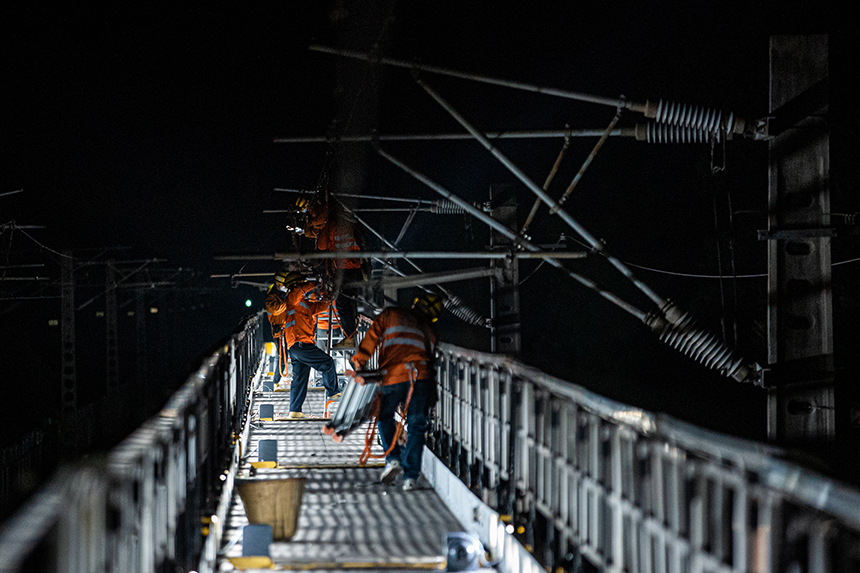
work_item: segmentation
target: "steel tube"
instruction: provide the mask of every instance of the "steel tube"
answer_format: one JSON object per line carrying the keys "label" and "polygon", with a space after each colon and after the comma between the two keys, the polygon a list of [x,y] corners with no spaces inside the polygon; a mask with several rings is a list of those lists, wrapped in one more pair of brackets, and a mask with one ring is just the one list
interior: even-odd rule
{"label": "steel tube", "polygon": [[424,212],[431,212],[431,209],[429,207],[421,208],[413,208],[403,207],[399,208],[393,207],[395,208],[357,208],[353,210],[356,212],[405,212],[409,213]]}
{"label": "steel tube", "polygon": [[448,282],[453,282],[493,276],[497,272],[495,268],[486,268],[468,269],[456,271],[449,271],[437,273],[425,273],[421,275],[415,275],[396,278],[388,278],[376,279],[368,281],[358,281],[354,283],[348,283],[344,286],[368,286],[372,288],[404,288],[429,284],[436,284]]}
{"label": "steel tube", "polygon": [[474,127],[431,88],[418,77],[417,83],[486,148],[495,157],[525,185],[534,193],[585,240],[595,251],[605,256],[610,263],[626,277],[641,291],[657,305],[662,307],[667,302],[649,287],[639,280],[623,262],[608,253],[602,243],[565,211],[542,189],[496,148]]}
{"label": "steel tube", "polygon": [[[385,158],[423,183],[444,197],[464,208],[469,213],[514,242],[534,252],[541,252],[539,248],[518,234],[476,208],[466,201],[437,184],[419,172],[407,166],[377,146],[377,152]],[[589,279],[566,269],[554,256],[546,259],[550,264],[560,269],[573,279],[596,292],[643,322],[647,314],[611,293],[607,291]]]}
{"label": "steel tube", "polygon": [[623,98],[611,98],[554,88],[537,86],[523,82],[500,79],[451,69],[384,57],[377,57],[366,53],[350,50],[343,50],[317,45],[310,45],[310,50],[383,64],[387,65],[443,75],[521,90],[614,107],[621,107],[646,114],[651,113],[652,106],[647,103],[641,104],[630,102]]}
{"label": "steel tube", "polygon": [[[598,129],[582,128],[584,129],[499,131],[485,133],[489,139],[532,139],[578,137],[600,137],[606,130]],[[469,140],[473,139],[469,134],[457,133],[444,133],[440,134],[358,135],[347,135],[336,138],[338,142],[356,143],[377,141],[382,142],[407,141],[428,141]],[[328,143],[332,140],[324,136],[307,136],[305,137],[278,137],[273,139],[273,143]],[[610,132],[610,136],[636,137],[636,128],[629,127],[614,129]]]}
{"label": "steel tube", "polygon": [[[596,144],[576,175],[558,202],[558,206],[564,204],[578,183],[600,149],[619,120],[621,115],[621,110],[619,109],[604,133]],[[549,211],[551,215],[556,214],[557,209]]]}
{"label": "steel tube", "polygon": [[[467,315],[471,314],[482,319],[479,313],[465,306],[462,302],[460,298],[444,287],[437,285],[440,290],[447,298],[451,312],[466,322],[471,322]],[[388,247],[395,250],[400,250],[396,245],[392,243],[379,233],[356,213],[344,204],[341,200],[337,202],[362,225],[381,240]],[[388,265],[386,261],[377,258],[384,266],[400,276],[408,276],[407,274],[394,266]],[[408,258],[404,258],[404,260],[419,272],[424,272],[414,261]]]}
{"label": "steel tube", "polygon": [[[399,202],[404,202],[421,205],[432,205],[437,204],[437,201],[429,200],[381,196],[344,193],[338,192],[333,194],[338,197],[345,197],[363,199],[368,199],[383,200]],[[303,194],[308,193],[313,193],[310,191],[297,189],[275,188],[273,191]]]}
{"label": "steel tube", "polygon": [[[544,190],[548,190],[549,186],[554,178],[569,147],[570,140],[569,137],[565,137],[564,144],[549,174],[544,183],[543,188]],[[538,211],[540,203],[541,203],[540,198],[536,197],[532,207],[520,232],[522,235],[526,235],[527,231]]]}
{"label": "steel tube", "polygon": [[[458,260],[479,259],[477,260],[516,258],[527,259],[581,259],[587,256],[587,252],[522,252],[512,253],[504,251],[490,252],[412,251],[349,251],[345,252],[280,253],[276,253],[272,255],[227,255],[215,256],[214,260],[234,260],[238,261],[259,260],[299,261],[304,260],[339,259],[357,258],[362,259],[405,259],[409,258],[422,259],[454,259]],[[262,276],[269,273],[253,273],[244,276]],[[222,275],[226,276],[238,276],[236,275]]]}

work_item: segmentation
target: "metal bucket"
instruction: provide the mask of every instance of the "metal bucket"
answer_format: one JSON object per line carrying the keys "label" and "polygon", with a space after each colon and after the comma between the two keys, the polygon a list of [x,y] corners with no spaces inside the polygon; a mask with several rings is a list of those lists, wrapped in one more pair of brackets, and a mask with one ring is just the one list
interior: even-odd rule
{"label": "metal bucket", "polygon": [[250,524],[269,524],[272,528],[273,540],[280,541],[287,541],[296,533],[302,500],[306,482],[306,478],[290,478],[259,480],[237,480],[236,486]]}

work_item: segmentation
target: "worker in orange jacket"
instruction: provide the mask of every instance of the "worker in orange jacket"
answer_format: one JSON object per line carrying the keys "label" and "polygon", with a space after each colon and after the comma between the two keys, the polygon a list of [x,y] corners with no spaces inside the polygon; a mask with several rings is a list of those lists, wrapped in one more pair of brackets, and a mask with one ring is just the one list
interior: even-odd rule
{"label": "worker in orange jacket", "polygon": [[314,300],[312,293],[317,287],[297,272],[280,273],[281,279],[276,275],[275,288],[271,290],[266,299],[266,309],[270,314],[270,321],[282,325],[281,333],[289,350],[293,373],[290,391],[290,418],[308,418],[301,410],[306,397],[310,369],[314,368],[322,374],[327,399],[338,396],[338,384],[334,360],[315,345],[315,315],[327,308],[330,301],[322,300]]}
{"label": "worker in orange jacket", "polygon": [[287,272],[278,272],[274,277],[274,282],[268,287],[265,305],[267,318],[270,323],[270,327],[273,341],[277,349],[277,355],[274,368],[273,382],[275,385],[279,384],[282,370],[286,373],[286,355],[288,351],[285,341],[281,340],[283,328],[286,321],[286,314],[282,313],[275,315],[268,310],[271,304],[277,304],[278,297],[276,293],[279,291],[287,276]]}
{"label": "worker in orange jacket", "polygon": [[435,326],[443,307],[443,298],[431,293],[423,293],[415,299],[412,308],[390,307],[382,311],[372,323],[351,360],[355,370],[355,383],[365,383],[360,371],[378,349],[379,370],[383,372],[379,390],[380,408],[378,419],[378,427],[383,447],[387,452],[394,440],[396,429],[395,412],[398,405],[405,404],[407,437],[405,448],[396,443],[386,457],[386,464],[381,476],[381,482],[388,485],[393,484],[402,469],[404,476],[403,491],[415,489],[420,475],[422,456],[426,433],[429,428],[428,417],[430,407],[434,404],[437,390],[435,383],[435,349],[438,338]]}
{"label": "worker in orange jacket", "polygon": [[[317,250],[332,252],[360,252],[362,248],[362,237],[357,227],[337,205],[330,206],[326,198],[319,198],[308,209],[306,235],[316,238]],[[354,286],[341,286],[336,300],[344,338],[335,348],[340,349],[354,348],[358,314],[357,301],[360,289]],[[330,275],[337,277],[339,285],[361,282],[369,272],[369,262],[363,262],[358,258],[335,258],[328,260],[327,270]]]}
{"label": "worker in orange jacket", "polygon": [[[315,316],[317,332],[316,332],[318,345],[323,344],[327,341],[329,326],[331,326],[332,335],[337,337],[340,326],[337,315],[336,304],[332,301],[329,307],[324,311]],[[325,346],[320,346],[321,349],[325,350]]]}

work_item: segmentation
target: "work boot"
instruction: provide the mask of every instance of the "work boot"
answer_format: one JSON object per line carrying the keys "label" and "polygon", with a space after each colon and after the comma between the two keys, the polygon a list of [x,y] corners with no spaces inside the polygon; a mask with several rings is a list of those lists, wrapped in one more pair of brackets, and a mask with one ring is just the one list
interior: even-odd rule
{"label": "work boot", "polygon": [[384,485],[392,485],[401,471],[401,463],[397,460],[391,460],[386,462],[385,467],[380,478],[380,482]]}
{"label": "work boot", "polygon": [[308,417],[307,415],[302,412],[300,412],[290,411],[288,417],[291,419],[307,419]]}
{"label": "work boot", "polygon": [[355,334],[353,334],[332,346],[332,350],[353,350],[357,347]]}
{"label": "work boot", "polygon": [[339,393],[327,397],[328,400],[337,400],[341,398],[342,396],[342,392],[337,392]]}

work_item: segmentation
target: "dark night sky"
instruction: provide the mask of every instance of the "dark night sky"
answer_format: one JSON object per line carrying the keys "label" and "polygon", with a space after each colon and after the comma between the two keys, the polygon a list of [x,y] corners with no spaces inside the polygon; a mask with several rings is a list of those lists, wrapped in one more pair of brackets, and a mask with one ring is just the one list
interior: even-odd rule
{"label": "dark night sky", "polygon": [[[228,8],[113,6],[105,8],[1,7],[4,97],[2,193],[23,189],[23,193],[0,197],[0,221],[47,228],[1,233],[2,265],[44,262],[45,283],[0,282],[3,298],[57,294],[58,257],[35,243],[57,250],[74,249],[79,260],[165,258],[156,269],[186,269],[182,284],[215,288],[188,317],[191,356],[177,361],[184,370],[247,312],[239,303],[256,292],[207,278],[211,272],[238,272],[240,265],[212,259],[218,253],[272,253],[290,248],[282,220],[261,211],[286,207],[286,196],[273,188],[316,186],[329,145],[273,145],[274,136],[320,136],[330,131],[398,133],[458,132],[462,129],[412,81],[407,70],[371,66],[307,50],[310,42],[367,51],[375,44],[392,57],[608,97],[623,95],[634,101],[660,98],[728,110],[750,119],[764,116],[768,100],[767,51],[770,34],[831,32],[834,18],[820,2],[709,2],[690,9],[690,2],[540,3],[420,2],[373,2],[287,2]],[[729,195],[734,209],[737,273],[766,273],[765,246],[755,240],[755,230],[765,226],[767,153],[765,145],[733,140],[726,148],[726,172],[712,177],[708,146],[658,146],[613,137],[601,150],[566,208],[622,259],[648,267],[703,276],[718,273],[718,238],[722,239],[723,272],[729,272],[726,235],[715,230],[715,206],[724,226]],[[636,320],[544,265],[522,285],[524,361],[618,399],[741,435],[764,436],[764,393],[723,379],[661,345]],[[605,128],[615,109],[435,76],[423,76],[463,114],[484,130]],[[713,332],[730,332],[737,317],[740,353],[764,361],[765,280],[724,281],[722,303],[719,282],[642,271],[640,276],[662,295],[677,300]],[[388,144],[385,149],[454,192],[474,201],[486,201],[490,184],[514,182],[514,178],[475,142]],[[43,325],[58,312],[58,300],[0,301],[0,323],[5,349],[2,382],[17,397],[32,397],[32,386],[51,388],[51,370],[36,378],[13,357],[56,351],[57,335]],[[350,192],[433,199],[435,194],[362,146],[336,147],[334,180],[352,182]],[[483,248],[486,233],[479,222],[419,216],[403,247],[459,250]],[[540,185],[555,160],[562,142],[554,140],[505,141],[498,147]],[[597,260],[570,266],[599,280],[641,308],[650,310],[647,300]],[[557,198],[578,170],[596,139],[575,139],[550,192]],[[537,242],[554,242],[565,226],[542,215],[534,228]],[[393,241],[404,218],[399,215],[367,217]],[[483,306],[486,284],[452,286],[458,294]],[[454,343],[472,333],[450,315],[443,330]],[[517,195],[522,219],[534,199],[521,185]],[[253,263],[245,271],[274,272],[274,264]],[[92,362],[100,367],[99,342],[89,342]],[[857,257],[856,242],[833,257]],[[187,311],[197,294],[175,303]],[[523,263],[523,278],[536,264]],[[625,127],[639,118],[624,116]]]}

